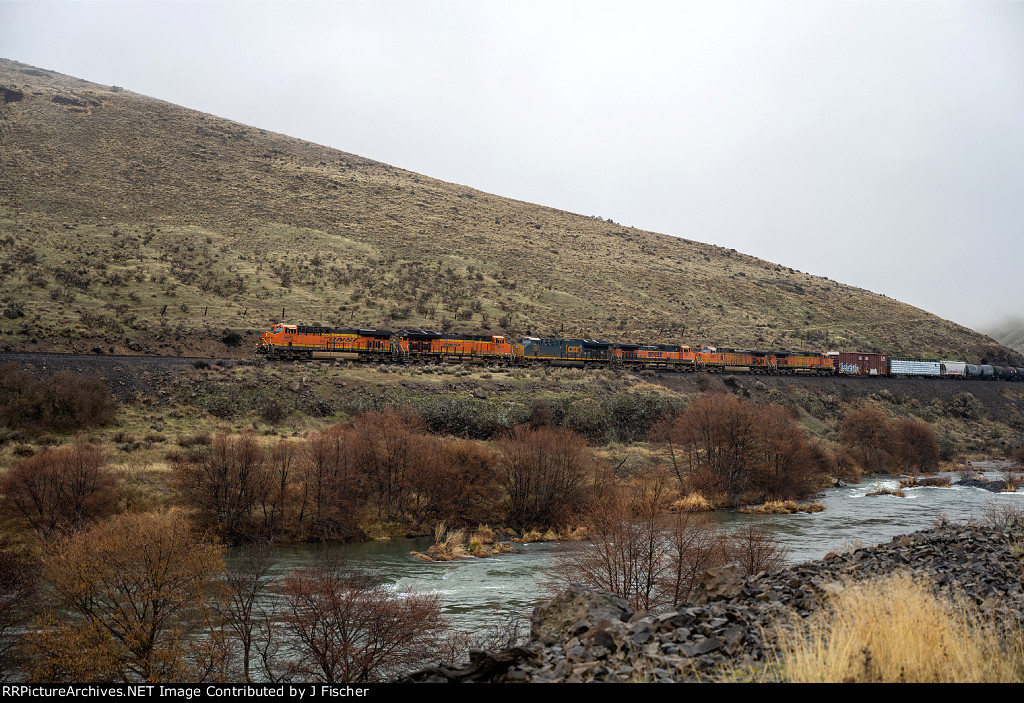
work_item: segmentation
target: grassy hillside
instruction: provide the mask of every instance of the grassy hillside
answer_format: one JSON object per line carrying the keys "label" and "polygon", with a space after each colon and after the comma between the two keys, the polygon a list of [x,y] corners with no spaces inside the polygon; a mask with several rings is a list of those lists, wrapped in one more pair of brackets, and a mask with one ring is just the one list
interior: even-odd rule
{"label": "grassy hillside", "polygon": [[999,360],[1014,354],[985,336],[893,300],[720,247],[629,228],[607,221],[499,197],[437,180],[354,155],[193,111],[112,86],[103,86],[0,59],[0,348],[249,354],[257,332],[276,320],[343,325],[440,328],[466,332],[555,335],[768,348],[879,350],[892,353]]}
{"label": "grassy hillside", "polygon": [[1000,343],[1023,354],[1024,354],[1024,319],[1011,317],[989,326],[985,328],[985,332]]}

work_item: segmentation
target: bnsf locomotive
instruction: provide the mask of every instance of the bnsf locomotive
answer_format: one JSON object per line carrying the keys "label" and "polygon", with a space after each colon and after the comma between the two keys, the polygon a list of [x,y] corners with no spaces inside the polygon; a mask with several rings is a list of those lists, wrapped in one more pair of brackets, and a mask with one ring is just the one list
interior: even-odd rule
{"label": "bnsf locomotive", "polygon": [[377,329],[338,328],[281,324],[262,334],[256,350],[271,360],[332,359],[402,363],[449,363],[507,365],[543,365],[582,368],[618,366],[669,371],[903,377],[926,377],[1024,381],[1024,368],[971,364],[961,361],[893,358],[879,353],[763,351],[661,344],[651,345],[594,340],[527,337],[511,343],[502,335],[457,335],[419,330],[392,331]]}
{"label": "bnsf locomotive", "polygon": [[694,349],[684,345],[648,345],[581,339],[554,339],[527,337],[513,344],[500,335],[472,336],[413,330],[392,331],[376,329],[337,328],[291,325],[282,323],[263,333],[256,350],[271,359],[335,359],[359,361],[385,361],[401,363],[436,363],[440,362],[503,365],[520,365],[531,364],[581,368],[604,367],[613,365],[673,371],[695,371],[830,375],[836,372],[833,361],[824,353],[740,350],[702,347]]}

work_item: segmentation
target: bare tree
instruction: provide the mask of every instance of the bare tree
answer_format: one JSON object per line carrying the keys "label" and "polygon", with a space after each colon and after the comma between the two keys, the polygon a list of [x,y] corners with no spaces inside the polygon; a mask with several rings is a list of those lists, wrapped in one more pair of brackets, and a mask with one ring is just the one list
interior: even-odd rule
{"label": "bare tree", "polygon": [[39,563],[29,555],[20,552],[5,538],[0,538],[0,682],[11,681],[18,671],[17,650],[21,635],[39,609],[39,598],[40,584]]}
{"label": "bare tree", "polygon": [[[41,627],[27,637],[31,655],[30,678],[34,680],[80,680],[167,681],[199,678],[203,672],[195,667],[194,629],[209,625],[207,603],[219,590],[219,576],[223,567],[222,549],[204,542],[178,513],[163,515],[121,515],[60,540],[45,559],[45,571],[57,611],[68,614],[52,618],[49,627]],[[207,660],[205,651],[198,656]]]}
{"label": "bare tree", "polygon": [[768,529],[755,525],[747,525],[733,534],[730,540],[729,549],[729,560],[739,563],[745,575],[751,575],[764,571],[773,571],[784,567],[788,549]]}
{"label": "bare tree", "polygon": [[570,431],[541,427],[533,429],[521,426],[496,442],[500,457],[500,477],[509,500],[508,521],[516,527],[549,526],[564,524],[583,508],[584,480],[593,462],[591,452],[583,439]]}
{"label": "bare tree", "polygon": [[869,407],[862,407],[848,412],[843,419],[840,431],[840,443],[863,471],[873,473],[883,473],[891,470],[892,460],[889,450],[892,442],[891,430],[886,417],[882,411]]}
{"label": "bare tree", "polygon": [[902,418],[897,420],[892,428],[892,446],[890,452],[897,469],[916,475],[920,472],[932,472],[938,468],[940,452],[935,433],[930,426],[923,422],[910,418]]}
{"label": "bare tree", "polygon": [[106,459],[100,448],[77,438],[72,444],[37,454],[17,464],[0,479],[0,511],[15,522],[26,524],[43,538],[82,526],[88,522],[110,515],[116,507],[118,496],[113,477],[104,467]]}
{"label": "bare tree", "polygon": [[667,514],[669,475],[657,474],[638,480],[630,487],[612,487],[595,498],[588,513],[588,540],[564,547],[558,554],[554,571],[561,581],[580,583],[612,592],[627,600],[635,609],[654,610],[680,606],[687,602],[706,570],[730,560],[729,539],[702,514],[686,513]]}
{"label": "bare tree", "polygon": [[699,491],[709,496],[719,495],[733,502],[746,502],[776,498],[800,498],[816,490],[824,477],[835,469],[835,462],[829,451],[819,444],[812,442],[784,408],[774,405],[759,408],[730,394],[722,392],[706,392],[673,420],[660,423],[651,435],[667,445],[675,474],[682,492]]}
{"label": "bare tree", "polygon": [[251,433],[231,437],[223,434],[216,436],[209,447],[193,449],[184,460],[176,464],[174,484],[186,505],[196,510],[201,521],[205,526],[213,529],[230,542],[243,541],[265,530],[260,520],[254,520],[254,514],[264,515],[263,508],[273,487],[272,480],[265,454]]}
{"label": "bare tree", "polygon": [[438,597],[414,594],[395,595],[368,573],[350,570],[339,564],[326,565],[294,571],[285,578],[280,588],[285,604],[282,621],[287,636],[295,641],[296,656],[286,664],[291,675],[323,682],[367,682],[387,680],[430,659],[443,646],[446,623],[441,614]]}
{"label": "bare tree", "polygon": [[224,581],[230,597],[225,601],[225,619],[230,630],[234,633],[241,649],[242,674],[246,681],[252,682],[251,669],[254,647],[258,647],[257,641],[272,616],[261,604],[261,599],[267,598],[271,571],[274,564],[272,548],[270,541],[262,541],[249,544],[242,548],[237,558],[224,572]]}
{"label": "bare tree", "polygon": [[710,520],[705,513],[679,512],[671,515],[667,523],[665,538],[667,542],[666,559],[669,567],[660,585],[665,594],[664,599],[676,609],[689,602],[707,570],[725,564],[729,558],[728,539]]}
{"label": "bare tree", "polygon": [[350,425],[335,424],[309,436],[303,461],[300,465],[303,487],[303,512],[308,507],[314,535],[321,539],[348,535],[355,530],[356,519],[365,495],[362,472],[358,464],[358,438]]}

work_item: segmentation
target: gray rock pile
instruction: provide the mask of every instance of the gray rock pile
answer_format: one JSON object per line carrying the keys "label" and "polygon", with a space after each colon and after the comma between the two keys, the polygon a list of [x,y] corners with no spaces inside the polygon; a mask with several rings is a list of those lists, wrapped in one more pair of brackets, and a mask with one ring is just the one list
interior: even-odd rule
{"label": "gray rock pile", "polygon": [[576,585],[534,610],[529,644],[500,652],[472,652],[469,665],[457,668],[435,667],[411,674],[404,681],[444,682],[518,682],[655,681],[662,682],[707,681],[738,670],[762,668],[771,652],[765,637],[793,616],[806,617],[824,605],[828,596],[843,591],[847,582],[889,575],[902,568],[931,581],[939,595],[966,597],[1008,629],[1024,625],[1024,523],[997,527],[951,524],[896,538],[886,544],[828,556],[823,559],[741,579],[731,566],[709,573],[696,603],[672,612],[655,614],[633,611],[621,597]]}

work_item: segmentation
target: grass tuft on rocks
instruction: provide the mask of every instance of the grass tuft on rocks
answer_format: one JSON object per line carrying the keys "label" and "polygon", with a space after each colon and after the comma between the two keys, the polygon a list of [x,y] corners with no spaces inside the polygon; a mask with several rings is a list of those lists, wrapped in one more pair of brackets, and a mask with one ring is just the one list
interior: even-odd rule
{"label": "grass tuft on rocks", "polygon": [[954,682],[1020,682],[1024,669],[1024,639],[1020,634],[1002,635],[970,606],[936,596],[929,585],[919,578],[901,572],[886,577],[846,586],[820,616],[796,625],[794,632],[775,638],[780,644],[776,654],[785,680],[796,682],[840,682],[844,683],[899,682],[941,683]]}

